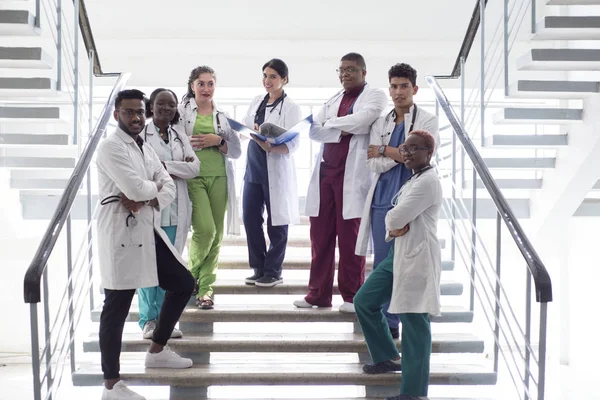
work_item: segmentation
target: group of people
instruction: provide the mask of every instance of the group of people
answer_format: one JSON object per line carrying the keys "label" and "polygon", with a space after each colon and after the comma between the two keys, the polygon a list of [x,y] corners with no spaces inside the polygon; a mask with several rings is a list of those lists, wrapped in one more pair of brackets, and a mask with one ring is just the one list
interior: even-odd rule
{"label": "group of people", "polygon": [[[366,62],[360,54],[350,53],[342,57],[337,71],[343,89],[330,99],[313,118],[309,138],[321,144],[306,198],[306,214],[310,217],[311,263],[308,295],[293,303],[297,308],[332,307],[336,241],[339,253],[338,286],[343,299],[339,312],[357,313],[373,362],[362,366],[366,374],[403,370],[401,394],[389,399],[411,399],[427,395],[431,338],[429,316],[439,314],[440,250],[436,232],[442,197],[440,182],[430,162],[439,143],[437,118],[415,104],[417,72],[408,64],[396,64],[389,69],[389,92],[395,108],[383,115],[388,99],[383,91],[366,84]],[[119,361],[123,328],[136,288],[138,293],[142,337],[152,340],[145,361],[146,368],[190,368],[193,362],[176,354],[166,346],[168,339],[184,335],[175,326],[193,293],[198,309],[214,308],[213,286],[227,217],[227,234],[240,234],[233,161],[242,155],[240,134],[231,128],[226,114],[213,101],[217,79],[214,69],[201,65],[190,72],[186,93],[180,101],[173,91],[161,87],[152,92],[148,100],[140,90],[122,90],[116,98],[114,115],[119,128],[99,145],[97,161],[101,201],[98,225],[102,284],[106,294],[100,324],[100,345],[105,386],[102,400],[143,399],[120,380]],[[282,269],[288,238],[288,226],[300,219],[293,153],[299,148],[300,136],[277,146],[253,136],[248,144],[242,198],[242,220],[246,233],[251,274],[244,283],[268,288],[283,282]],[[281,59],[272,59],[262,66],[264,94],[254,98],[242,123],[257,132],[265,121],[289,129],[302,119],[300,108],[283,90],[289,79],[288,67]],[[366,256],[371,247],[374,253],[373,271],[365,282]],[[189,264],[181,258],[190,227]],[[402,322],[402,365],[394,339],[399,337]],[[265,207],[267,212],[268,247],[263,229]]]}

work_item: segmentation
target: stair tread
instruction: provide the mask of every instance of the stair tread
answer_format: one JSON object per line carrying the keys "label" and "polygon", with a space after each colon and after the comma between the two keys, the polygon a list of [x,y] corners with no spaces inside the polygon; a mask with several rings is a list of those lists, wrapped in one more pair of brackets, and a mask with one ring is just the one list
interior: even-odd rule
{"label": "stair tread", "polygon": [[[353,333],[337,333],[324,335],[319,333],[309,334],[291,334],[287,333],[275,334],[253,333],[212,333],[200,335],[188,335],[184,333],[184,338],[170,340],[169,344],[175,351],[186,352],[285,352],[351,352],[366,351],[363,334]],[[470,333],[433,333],[432,337],[433,347],[433,352],[442,352],[446,353],[455,352],[461,353],[474,352],[479,353],[483,351],[483,341]],[[123,351],[146,351],[150,342],[141,338],[141,332],[137,333],[127,333],[123,335]],[[85,340],[84,347],[85,351],[99,351],[98,344],[98,334],[92,334]]]}
{"label": "stair tread", "polygon": [[[362,372],[362,363],[266,363],[256,364],[232,363],[201,365],[196,365],[191,368],[182,370],[164,369],[145,369],[142,361],[121,361],[121,377],[130,384],[186,386],[231,385],[250,385],[286,384],[323,385],[327,384],[348,385],[397,385],[403,373],[394,373],[371,375]],[[431,363],[430,384],[496,384],[496,375],[489,366],[482,364],[441,364]],[[81,364],[79,369],[73,374],[73,382],[76,386],[101,384],[102,378],[101,366],[97,363]]]}

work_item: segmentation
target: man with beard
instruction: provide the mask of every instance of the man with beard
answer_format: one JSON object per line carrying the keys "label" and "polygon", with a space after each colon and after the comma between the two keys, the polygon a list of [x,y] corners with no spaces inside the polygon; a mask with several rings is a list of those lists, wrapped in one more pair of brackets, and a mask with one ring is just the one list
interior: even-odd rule
{"label": "man with beard", "polygon": [[98,177],[101,206],[97,221],[101,282],[106,294],[100,321],[99,338],[105,387],[101,400],[143,400],[144,398],[129,389],[120,379],[120,367],[119,362],[124,325],[136,288],[160,286],[166,293],[145,361],[146,368],[190,368],[193,361],[181,357],[165,346],[194,289],[194,281],[185,264],[161,227],[161,211],[175,199],[175,185],[154,151],[139,135],[145,124],[145,100],[142,91],[133,89],[121,91],[115,101],[114,119],[118,121],[118,127],[114,133],[106,138],[99,147],[97,157]]}

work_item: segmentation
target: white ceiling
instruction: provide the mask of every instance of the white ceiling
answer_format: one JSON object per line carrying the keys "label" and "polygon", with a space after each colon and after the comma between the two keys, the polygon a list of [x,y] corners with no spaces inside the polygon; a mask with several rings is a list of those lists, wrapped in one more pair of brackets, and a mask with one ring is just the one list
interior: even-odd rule
{"label": "white ceiling", "polygon": [[205,2],[194,0],[173,0],[167,4],[161,0],[85,0],[103,70],[113,72],[128,71],[133,73],[132,85],[159,86],[184,86],[190,70],[200,64],[210,65],[217,71],[219,86],[236,87],[260,86],[261,66],[269,59],[275,57],[283,58],[289,64],[291,87],[335,87],[339,85],[335,72],[340,56],[351,51],[359,52],[366,57],[369,83],[386,87],[388,67],[398,62],[409,62],[418,70],[421,77],[427,74],[449,74],[452,69],[475,4],[475,0],[418,0],[414,1],[384,0],[371,1],[359,0],[306,0],[302,2],[283,1],[262,3],[244,0],[228,0]]}

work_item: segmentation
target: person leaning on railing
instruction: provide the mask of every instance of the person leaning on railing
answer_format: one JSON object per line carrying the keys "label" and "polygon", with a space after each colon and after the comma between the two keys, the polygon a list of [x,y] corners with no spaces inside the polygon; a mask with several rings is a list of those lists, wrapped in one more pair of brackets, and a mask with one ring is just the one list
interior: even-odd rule
{"label": "person leaning on railing", "polygon": [[[186,180],[197,176],[200,168],[200,163],[194,152],[182,126],[177,126],[181,117],[177,110],[178,100],[176,94],[169,89],[159,88],[151,93],[145,116],[152,119],[143,130],[143,138],[156,152],[162,164],[175,183],[176,193],[174,201],[161,212],[161,227],[177,250],[181,254],[185,245],[191,221],[192,206],[189,197]],[[138,289],[138,297],[140,317],[139,324],[143,331],[143,339],[151,339],[165,295],[164,289],[156,286]],[[176,327],[171,335],[172,338],[182,338],[182,332]]]}
{"label": "person leaning on railing", "polygon": [[[394,206],[387,214],[385,220],[387,235],[386,240],[395,242],[388,255],[371,274],[354,298],[355,309],[373,362],[363,366],[364,373],[373,374],[402,370],[402,380],[399,396],[389,397],[385,400],[406,400],[427,397],[432,343],[431,339],[430,316],[440,315],[440,295],[441,251],[437,236],[437,223],[442,202],[442,189],[440,179],[430,163],[435,147],[434,137],[426,131],[413,131],[399,149],[404,158],[404,164],[415,173],[395,197]],[[389,313],[398,314],[402,325],[402,366],[399,353],[383,313],[383,306],[389,302]]]}
{"label": "person leaning on railing", "polygon": [[132,89],[119,92],[115,101],[114,117],[118,122],[118,128],[101,143],[97,152],[97,168],[101,205],[97,220],[97,229],[101,283],[105,293],[105,299],[100,319],[99,338],[102,368],[105,386],[101,400],[141,400],[145,398],[130,390],[120,379],[120,357],[123,329],[136,289],[141,288],[159,286],[167,291],[145,360],[145,368],[190,368],[193,360],[181,357],[165,346],[194,289],[194,280],[180,255],[160,226],[160,211],[168,207],[175,198],[176,190],[174,182],[165,169],[153,148],[140,137],[145,125],[145,96],[141,91]]}
{"label": "person leaning on railing", "polygon": [[216,83],[216,76],[212,67],[200,66],[191,71],[188,81],[187,92],[179,106],[181,121],[202,166],[199,175],[193,179],[188,180],[188,188],[192,206],[192,226],[193,232],[189,251],[190,269],[197,282],[196,304],[199,309],[212,309],[214,305],[212,286],[216,280],[217,264],[224,232],[225,213],[227,212],[227,233],[239,235],[240,229],[235,185],[233,160],[241,156],[241,146],[239,136],[230,126],[224,112],[219,109],[213,100]]}

